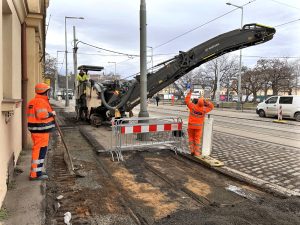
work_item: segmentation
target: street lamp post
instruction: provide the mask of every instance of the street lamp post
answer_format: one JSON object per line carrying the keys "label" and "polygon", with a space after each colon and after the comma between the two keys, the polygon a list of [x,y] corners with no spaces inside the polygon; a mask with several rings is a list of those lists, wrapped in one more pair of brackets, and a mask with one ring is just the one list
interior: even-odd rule
{"label": "street lamp post", "polygon": [[71,17],[65,16],[65,58],[66,66],[65,70],[66,82],[66,87],[65,106],[68,107],[69,105],[68,88],[68,70],[67,65],[68,67],[67,60],[67,32],[66,23],[67,19],[85,19],[82,17]]}
{"label": "street lamp post", "polygon": [[58,54],[59,52],[63,52],[65,51],[61,51],[57,50],[56,65],[55,79],[55,83],[54,90],[55,88],[54,93],[54,99],[58,100],[58,98],[57,94],[59,86],[58,83]]}
{"label": "street lamp post", "polygon": [[[237,110],[240,110],[241,108],[242,95],[241,84],[241,73],[242,57],[242,51],[240,48],[240,55],[239,66],[238,83],[238,97],[237,106]],[[228,2],[225,4],[241,9],[241,30],[243,26],[243,6],[239,6]]]}
{"label": "street lamp post", "polygon": [[153,74],[153,47],[149,46],[146,46],[151,49],[151,71]]}
{"label": "street lamp post", "polygon": [[110,63],[114,64],[114,79],[116,79],[116,62],[107,62]]}

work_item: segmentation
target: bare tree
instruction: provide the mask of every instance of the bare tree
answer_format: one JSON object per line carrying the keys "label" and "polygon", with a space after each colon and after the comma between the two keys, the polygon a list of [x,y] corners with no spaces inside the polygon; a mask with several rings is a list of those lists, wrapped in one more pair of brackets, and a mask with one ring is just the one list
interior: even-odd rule
{"label": "bare tree", "polygon": [[198,71],[194,79],[195,79],[205,88],[209,86],[212,92],[212,97],[214,100],[216,94],[218,77],[218,66],[219,68],[219,72],[220,86],[223,87],[227,87],[228,91],[231,82],[238,70],[238,64],[236,59],[232,58],[227,55],[224,55],[217,58],[206,63],[198,69]]}
{"label": "bare tree", "polygon": [[194,70],[193,83],[199,85],[200,85],[203,90],[212,90],[213,88],[213,77],[212,77],[208,74],[207,73],[203,67],[201,67]]}
{"label": "bare tree", "polygon": [[45,68],[44,66],[45,70],[43,75],[44,77],[45,78],[49,78],[51,81],[51,86],[54,85],[55,76],[56,70],[57,61],[56,58],[52,57],[50,54],[46,53],[45,56]]}
{"label": "bare tree", "polygon": [[287,86],[290,86],[292,78],[292,71],[289,67],[285,61],[278,59],[272,59],[270,60],[259,60],[257,63],[257,69],[260,70],[262,76],[265,81],[264,84],[265,97],[267,95],[267,91],[270,87],[271,88],[273,92],[272,94],[277,96],[280,91],[284,92]]}
{"label": "bare tree", "polygon": [[288,95],[292,95],[293,90],[296,90],[298,81],[298,77],[297,76],[299,72],[298,69],[299,64],[300,60],[298,62],[296,61],[289,63],[286,60],[286,68],[284,72],[286,76],[286,78],[287,79],[283,80],[282,84],[284,91],[288,93]]}
{"label": "bare tree", "polygon": [[245,91],[246,89],[246,100],[244,101],[248,101],[248,98],[250,94],[253,94],[253,100],[255,101],[257,98],[257,92],[263,88],[264,81],[260,73],[260,71],[255,68],[254,69],[250,69],[246,70],[242,77],[242,87]]}
{"label": "bare tree", "polygon": [[263,92],[264,90],[264,95],[265,99],[267,97],[267,93],[270,87],[271,87],[269,75],[268,69],[269,71],[268,64],[268,60],[263,59],[259,59],[261,60],[258,60],[256,65],[255,70],[259,73],[263,80],[262,87]]}

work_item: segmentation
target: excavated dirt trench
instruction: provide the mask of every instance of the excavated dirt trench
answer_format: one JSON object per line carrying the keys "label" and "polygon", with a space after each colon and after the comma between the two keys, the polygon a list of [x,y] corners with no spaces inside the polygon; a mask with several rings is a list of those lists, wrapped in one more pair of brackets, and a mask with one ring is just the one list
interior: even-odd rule
{"label": "excavated dirt trench", "polygon": [[[300,224],[300,203],[299,198],[282,199],[268,194],[259,190],[213,171],[184,157],[174,155],[171,151],[158,151],[154,149],[141,152],[133,152],[124,154],[125,162],[112,162],[110,155],[105,153],[97,154],[89,143],[81,134],[79,128],[89,126],[77,122],[73,118],[74,114],[60,113],[60,123],[64,125],[63,130],[66,142],[70,150],[75,165],[81,168],[86,176],[82,178],[75,177],[69,174],[63,159],[63,147],[60,137],[53,133],[52,148],[48,155],[47,169],[50,179],[47,183],[46,198],[47,205],[46,224],[64,224],[63,218],[65,212],[72,212],[72,225],[81,224],[178,224],[288,224]],[[239,187],[242,192],[238,193],[225,189],[229,187]],[[64,197],[59,200],[55,199],[60,195]],[[96,132],[98,129],[88,129]]]}

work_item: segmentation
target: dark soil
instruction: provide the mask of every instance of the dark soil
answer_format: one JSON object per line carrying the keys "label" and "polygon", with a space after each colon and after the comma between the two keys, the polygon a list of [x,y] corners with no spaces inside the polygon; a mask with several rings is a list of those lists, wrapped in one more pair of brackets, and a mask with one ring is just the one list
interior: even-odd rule
{"label": "dark soil", "polygon": [[300,199],[295,197],[294,198],[282,199],[274,199],[266,201],[261,204],[255,204],[248,202],[243,202],[232,207],[217,208],[208,206],[200,210],[188,211],[179,211],[155,223],[157,225],[182,225],[180,224],[193,225],[195,224],[200,225],[248,225],[296,225],[300,224]]}

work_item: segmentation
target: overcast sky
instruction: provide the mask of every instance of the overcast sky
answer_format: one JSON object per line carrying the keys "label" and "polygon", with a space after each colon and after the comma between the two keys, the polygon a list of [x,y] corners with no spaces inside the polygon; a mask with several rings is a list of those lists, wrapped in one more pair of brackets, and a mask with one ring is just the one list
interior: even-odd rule
{"label": "overcast sky", "polygon": [[[50,0],[48,11],[47,23],[49,23],[46,40],[46,51],[56,58],[57,51],[65,51],[65,16],[84,17],[85,20],[67,19],[68,51],[72,52],[73,26],[75,26],[77,39],[92,45],[119,52],[139,55],[139,14],[140,0]],[[241,6],[249,2],[244,0],[146,0],[147,14],[147,46],[153,47],[154,65],[173,57],[180,51],[186,51],[199,44],[218,35],[240,27],[241,19],[241,9],[226,5],[226,1]],[[259,57],[289,57],[293,59],[300,58],[300,0],[257,0],[244,6],[244,24],[251,23],[258,23],[276,27],[277,31],[273,39],[266,43],[252,47],[243,50],[243,64],[250,67],[254,66]],[[124,77],[132,75],[139,72],[139,57],[130,58],[114,54],[78,43],[78,66],[83,64],[105,66],[105,73],[114,72],[114,63],[107,62],[116,62],[116,72]],[[72,60],[72,54],[68,54],[68,65],[69,71],[73,71]],[[64,62],[64,53],[58,52],[58,63]],[[166,44],[170,40],[195,28],[196,29]],[[64,66],[60,63],[58,67],[61,74],[65,73]],[[148,67],[151,67],[151,49],[149,48]],[[228,14],[207,24],[206,23],[228,12]],[[239,51],[234,51],[232,55],[239,55]],[[287,23],[286,25],[278,26]]]}

